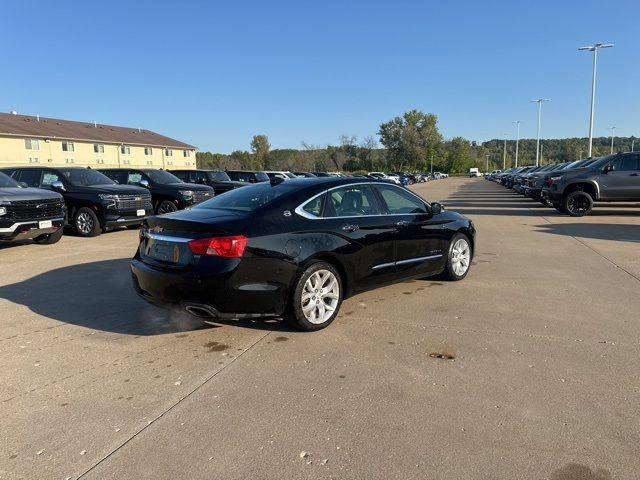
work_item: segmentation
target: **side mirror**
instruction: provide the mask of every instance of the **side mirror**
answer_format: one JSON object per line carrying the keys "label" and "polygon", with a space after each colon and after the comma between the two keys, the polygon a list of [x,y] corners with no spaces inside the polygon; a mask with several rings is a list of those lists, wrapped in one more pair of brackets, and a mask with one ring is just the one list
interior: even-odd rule
{"label": "side mirror", "polygon": [[604,174],[608,174],[610,172],[615,170],[614,166],[612,164],[608,164],[603,168],[603,172]]}
{"label": "side mirror", "polygon": [[144,179],[141,179],[139,182],[139,184],[141,187],[149,189],[150,188],[150,184],[149,184],[148,180]]}
{"label": "side mirror", "polygon": [[28,188],[28,184],[24,182],[19,182],[18,185],[19,188]]}
{"label": "side mirror", "polygon": [[437,202],[432,202],[430,206],[432,215],[438,215],[444,211],[444,206],[441,204]]}
{"label": "side mirror", "polygon": [[51,187],[55,190],[62,191],[66,191],[66,189],[61,181],[54,181],[53,183],[52,181]]}

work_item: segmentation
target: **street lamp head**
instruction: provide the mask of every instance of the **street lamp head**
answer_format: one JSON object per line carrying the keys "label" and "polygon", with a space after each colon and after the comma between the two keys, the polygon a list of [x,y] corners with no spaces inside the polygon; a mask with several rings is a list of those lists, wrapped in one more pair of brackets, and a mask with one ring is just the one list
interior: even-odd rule
{"label": "street lamp head", "polygon": [[614,47],[614,44],[607,44],[597,43],[591,46],[579,47],[578,50],[587,51],[594,51],[600,48],[609,48]]}

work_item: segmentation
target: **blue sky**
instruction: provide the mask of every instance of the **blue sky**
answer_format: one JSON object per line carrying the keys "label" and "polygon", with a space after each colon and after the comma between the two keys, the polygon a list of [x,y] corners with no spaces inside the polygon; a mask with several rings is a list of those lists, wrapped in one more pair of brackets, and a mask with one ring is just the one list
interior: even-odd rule
{"label": "blue sky", "polygon": [[2,8],[3,49],[0,82],[0,111],[16,110],[21,113],[147,128],[219,153],[248,148],[252,134],[267,133],[273,148],[299,148],[302,141],[316,145],[336,144],[341,133],[363,137],[375,134],[380,123],[413,108],[438,114],[440,130],[448,138],[459,135],[478,141],[515,135],[514,120],[522,120],[521,137],[535,137],[536,107],[528,101],[539,96],[553,99],[543,107],[542,138],[587,135],[591,79],[591,53],[577,51],[577,47],[595,42],[613,42],[616,47],[599,53],[595,136],[609,136],[608,126],[616,125],[616,135],[640,135],[640,36],[637,32],[638,4],[631,1],[594,2],[432,1],[185,1],[96,2],[6,2]]}

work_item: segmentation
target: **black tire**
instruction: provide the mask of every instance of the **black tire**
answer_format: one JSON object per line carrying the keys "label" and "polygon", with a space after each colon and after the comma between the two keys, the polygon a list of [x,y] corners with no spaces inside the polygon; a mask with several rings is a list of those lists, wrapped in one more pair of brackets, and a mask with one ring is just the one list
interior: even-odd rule
{"label": "black tire", "polygon": [[177,205],[174,202],[167,200],[161,202],[157,205],[156,212],[158,215],[170,213],[177,211],[178,209]]}
{"label": "black tire", "polygon": [[[473,255],[470,239],[467,236],[461,233],[457,233],[452,237],[447,254],[447,262],[444,270],[442,276],[444,279],[452,281],[459,281],[465,278],[470,268]],[[462,264],[463,255],[457,253],[459,242],[466,243],[467,252],[466,267],[464,271],[458,270],[458,262],[456,259],[457,257]]]}
{"label": "black tire", "polygon": [[83,237],[94,237],[99,235],[102,231],[100,223],[95,213],[89,207],[82,207],[76,211],[74,219],[74,226],[78,234]]}
{"label": "black tire", "polygon": [[580,217],[585,216],[591,213],[593,206],[593,199],[587,192],[580,190],[576,190],[564,196],[562,206],[565,213],[574,217]]}
{"label": "black tire", "polygon": [[[337,317],[342,301],[344,295],[343,284],[340,274],[331,264],[324,262],[317,262],[309,266],[298,279],[284,315],[284,320],[292,327],[298,330],[305,331],[314,331],[322,329],[326,327]],[[327,288],[332,285],[334,278],[337,283],[337,298],[332,298],[329,300],[335,300],[332,305],[325,302],[326,298],[317,299],[314,293],[319,293],[318,290],[312,291],[305,287],[308,281],[312,282],[311,277],[318,279],[317,274],[324,278],[323,287]],[[311,306],[315,300],[317,306],[321,303],[325,306],[321,307],[313,307],[308,315],[318,314],[320,311],[327,312],[324,307],[329,306],[333,309],[330,314],[325,313],[326,317],[315,322],[309,320],[303,309],[307,309],[302,305],[305,304],[302,294],[310,296],[305,306]],[[325,274],[322,272],[329,272],[331,276]]]}
{"label": "black tire", "polygon": [[53,233],[39,236],[34,238],[34,242],[40,245],[51,245],[56,243],[62,238],[63,234],[63,228],[60,228],[59,230]]}

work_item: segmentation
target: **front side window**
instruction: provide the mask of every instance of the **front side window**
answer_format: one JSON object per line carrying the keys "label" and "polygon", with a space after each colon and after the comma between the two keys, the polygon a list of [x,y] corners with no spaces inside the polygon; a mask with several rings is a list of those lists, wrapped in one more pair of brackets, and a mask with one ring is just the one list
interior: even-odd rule
{"label": "front side window", "polygon": [[57,173],[49,171],[44,171],[42,178],[41,185],[39,186],[44,187],[49,187],[55,182],[61,181],[60,177]]}
{"label": "front side window", "polygon": [[25,148],[29,150],[39,150],[39,140],[37,139],[25,139]]}
{"label": "front side window", "polygon": [[94,147],[94,153],[104,153],[104,144],[94,144],[93,149]]}
{"label": "front side window", "polygon": [[142,179],[142,174],[137,172],[130,172],[128,175],[127,182],[125,182],[129,185],[138,185]]}
{"label": "front side window", "polygon": [[356,185],[354,186],[347,186],[335,189],[329,192],[329,198],[324,213],[324,217],[344,217],[374,215],[380,214],[375,198],[373,190],[367,185]]}
{"label": "front side window", "polygon": [[409,192],[401,188],[397,187],[382,185],[376,185],[376,187],[380,193],[385,203],[390,214],[415,214],[428,213],[425,203]]}
{"label": "front side window", "polygon": [[120,150],[121,154],[129,155],[131,152],[131,147],[128,145],[121,145]]}
{"label": "front side window", "polygon": [[615,171],[634,171],[638,169],[638,155],[625,155],[621,157],[612,162]]}
{"label": "front side window", "polygon": [[63,141],[61,145],[62,145],[62,151],[67,152],[74,152],[75,150],[74,142],[67,141]]}

